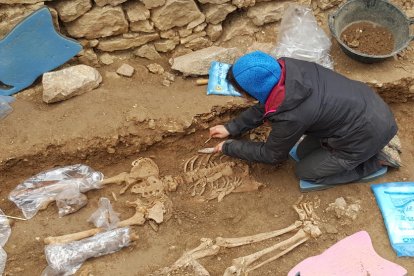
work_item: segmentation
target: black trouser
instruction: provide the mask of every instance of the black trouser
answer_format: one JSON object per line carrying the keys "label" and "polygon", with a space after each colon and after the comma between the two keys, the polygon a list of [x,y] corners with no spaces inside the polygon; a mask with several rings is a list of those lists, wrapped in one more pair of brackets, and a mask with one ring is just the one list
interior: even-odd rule
{"label": "black trouser", "polygon": [[320,184],[341,184],[353,182],[358,180],[375,172],[381,168],[381,166],[375,156],[359,162],[345,160],[334,156],[330,150],[322,146],[320,139],[310,136],[306,136],[298,146],[297,151],[297,155],[300,160],[297,165],[296,170],[296,174],[300,179],[313,182]]}

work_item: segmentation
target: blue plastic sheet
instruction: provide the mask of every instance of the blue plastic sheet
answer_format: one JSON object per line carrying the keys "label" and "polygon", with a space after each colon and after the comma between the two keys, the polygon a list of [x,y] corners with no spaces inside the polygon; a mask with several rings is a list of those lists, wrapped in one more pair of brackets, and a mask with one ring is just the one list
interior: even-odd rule
{"label": "blue plastic sheet", "polygon": [[391,244],[398,256],[414,256],[414,182],[390,182],[392,183],[377,184],[371,186],[382,214],[384,220]]}
{"label": "blue plastic sheet", "polygon": [[228,71],[231,66],[230,64],[223,63],[215,61],[214,60],[211,64],[209,71],[209,78],[207,90],[207,95],[214,95],[237,96],[241,96],[241,94],[235,90],[235,88],[227,82],[226,77]]}

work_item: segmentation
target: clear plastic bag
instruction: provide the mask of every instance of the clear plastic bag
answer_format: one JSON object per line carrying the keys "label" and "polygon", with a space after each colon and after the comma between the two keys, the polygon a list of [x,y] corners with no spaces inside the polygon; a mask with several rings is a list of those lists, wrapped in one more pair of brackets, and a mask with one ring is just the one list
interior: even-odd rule
{"label": "clear plastic bag", "polygon": [[57,244],[47,245],[45,248],[45,256],[49,266],[43,271],[42,276],[73,275],[82,265],[88,258],[98,257],[116,252],[125,247],[129,246],[131,241],[130,227],[126,227],[100,233],[99,233],[89,238],[64,244]]}
{"label": "clear plastic bag", "polygon": [[91,216],[87,221],[93,223],[96,227],[101,228],[108,230],[116,228],[119,221],[120,221],[119,216],[119,214],[114,211],[111,204],[109,199],[102,197],[99,201],[99,207]]}
{"label": "clear plastic bag", "polygon": [[62,217],[69,214],[73,213],[77,211],[83,207],[88,203],[88,199],[87,198],[84,194],[80,193],[79,189],[80,188],[71,186],[60,193],[56,196],[56,204],[58,208],[58,211],[59,217]]}
{"label": "clear plastic bag", "polygon": [[285,57],[289,57],[317,63],[329,69],[333,69],[333,63],[329,54],[331,45],[330,39],[318,25],[311,9],[307,7],[294,4],[290,4],[286,10],[283,16],[278,37],[278,45],[272,53],[276,58]]}
{"label": "clear plastic bag", "polygon": [[2,247],[6,244],[11,233],[11,228],[9,224],[9,220],[5,217],[3,212],[4,211],[0,210],[0,259],[0,275],[3,275],[3,273],[5,266],[7,258],[7,254]]}
{"label": "clear plastic bag", "polygon": [[4,118],[13,111],[13,108],[8,104],[15,100],[13,97],[7,96],[0,96],[0,120]]}
{"label": "clear plastic bag", "polygon": [[72,187],[76,188],[83,193],[90,190],[101,188],[101,182],[103,178],[103,174],[95,171],[86,165],[78,164],[75,165],[64,167],[54,169],[40,173],[35,176],[28,179],[16,187],[9,195],[9,199],[15,203],[22,211],[25,217],[28,219],[32,218],[40,209],[46,208],[48,204],[56,199],[56,196],[65,190]]}

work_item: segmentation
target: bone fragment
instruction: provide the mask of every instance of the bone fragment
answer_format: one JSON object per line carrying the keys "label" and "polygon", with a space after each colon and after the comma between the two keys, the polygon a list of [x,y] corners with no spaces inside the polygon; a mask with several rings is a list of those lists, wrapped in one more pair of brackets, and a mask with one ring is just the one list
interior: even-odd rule
{"label": "bone fragment", "polygon": [[109,178],[103,179],[101,183],[103,185],[116,183],[114,184],[122,184],[123,182],[127,182],[127,181],[129,174],[130,173],[124,172],[121,173],[115,176]]}
{"label": "bone fragment", "polygon": [[287,227],[282,229],[264,233],[262,233],[250,236],[235,238],[227,238],[217,237],[216,240],[216,245],[220,246],[221,247],[230,248],[258,242],[279,236],[296,229],[303,225],[302,221],[297,221],[291,225]]}
{"label": "bone fragment", "polygon": [[214,147],[206,147],[208,148],[203,148],[198,150],[198,153],[209,154],[214,153],[215,149]]}

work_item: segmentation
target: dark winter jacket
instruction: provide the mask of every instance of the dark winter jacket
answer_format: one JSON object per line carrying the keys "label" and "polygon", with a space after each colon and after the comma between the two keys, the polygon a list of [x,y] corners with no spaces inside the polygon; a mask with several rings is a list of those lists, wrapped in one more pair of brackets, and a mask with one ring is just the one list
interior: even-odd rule
{"label": "dark winter jacket", "polygon": [[270,122],[272,129],[266,142],[258,142],[238,140],[229,140],[224,143],[222,150],[224,154],[251,161],[276,164],[287,159],[288,153],[302,135],[309,135],[319,138],[324,146],[332,151],[334,155],[344,160],[344,166],[352,168],[373,156],[387,144],[397,132],[397,126],[393,115],[386,103],[366,85],[360,82],[349,79],[333,71],[314,63],[288,58],[282,58],[285,62],[286,77],[285,82],[285,98],[275,112],[265,114],[264,105],[258,104],[249,108],[236,118],[225,125],[231,136],[235,137],[259,126],[266,120]]}

